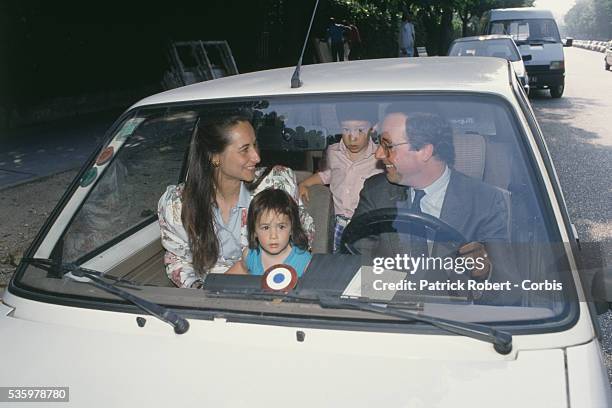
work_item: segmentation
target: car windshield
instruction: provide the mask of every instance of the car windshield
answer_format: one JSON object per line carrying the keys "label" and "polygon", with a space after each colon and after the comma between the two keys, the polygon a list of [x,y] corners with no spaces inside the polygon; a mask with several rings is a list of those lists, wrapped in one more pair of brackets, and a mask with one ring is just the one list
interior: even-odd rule
{"label": "car windshield", "polygon": [[[326,185],[312,186],[305,208],[314,220],[313,258],[297,285],[300,293],[333,295],[389,303],[453,306],[453,310],[463,310],[462,321],[545,321],[562,315],[575,292],[568,278],[570,267],[551,205],[528,141],[529,128],[522,127],[519,113],[501,97],[479,94],[367,95],[278,97],[136,108],[122,117],[90,169],[84,169],[61,215],[64,225],[57,221],[47,235],[57,237],[52,247],[38,249],[37,256],[73,263],[143,286],[138,295],[166,304],[197,307],[207,292],[177,288],[167,276],[157,214],[159,200],[168,186],[180,184],[188,177],[186,162],[191,138],[199,120],[226,112],[247,112],[257,138],[261,168],[283,166],[292,170],[299,183],[317,173]],[[87,297],[90,287],[71,287],[60,275],[44,274],[32,266],[19,276],[20,283],[52,292],[68,292]],[[231,279],[210,279],[210,285],[223,288]],[[356,148],[358,137],[364,137],[365,149]],[[342,220],[344,232],[334,231]]]}
{"label": "car windshield", "polygon": [[510,20],[494,21],[490,23],[489,34],[497,34],[510,35],[518,44],[522,43],[541,42],[549,42],[560,43],[561,41],[557,26],[553,19],[522,19],[520,20]]}
{"label": "car windshield", "polygon": [[448,54],[450,56],[485,56],[503,58],[510,61],[519,61],[521,58],[516,48],[510,39],[493,39],[489,40],[459,41],[452,44]]}

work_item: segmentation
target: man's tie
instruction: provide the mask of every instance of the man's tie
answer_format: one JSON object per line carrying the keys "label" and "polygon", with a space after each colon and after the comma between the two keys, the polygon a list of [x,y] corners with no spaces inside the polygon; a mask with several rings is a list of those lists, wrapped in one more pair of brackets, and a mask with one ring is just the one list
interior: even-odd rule
{"label": "man's tie", "polygon": [[[411,244],[411,256],[414,258],[423,255],[428,257],[428,249],[426,235],[425,225],[414,223],[411,229],[412,233]],[[420,203],[422,199],[426,194],[424,190],[414,189],[415,195],[410,210],[421,215],[422,212]]]}

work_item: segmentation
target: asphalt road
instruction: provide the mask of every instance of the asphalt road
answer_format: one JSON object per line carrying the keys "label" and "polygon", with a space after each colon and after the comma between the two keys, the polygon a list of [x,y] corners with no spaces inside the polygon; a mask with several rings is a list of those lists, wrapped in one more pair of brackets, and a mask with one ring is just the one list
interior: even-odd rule
{"label": "asphalt road", "polygon": [[48,124],[43,124],[29,127],[0,132],[0,190],[9,187],[68,170],[81,167],[101,141],[105,133],[119,116],[121,110],[113,110],[68,118]]}
{"label": "asphalt road", "polygon": [[572,220],[577,228],[581,242],[597,242],[602,244],[602,256],[606,265],[612,266],[612,107],[612,73],[603,69],[603,54],[596,52],[575,48],[566,48],[566,86],[564,96],[560,99],[551,99],[547,91],[537,91],[531,98],[531,102],[549,148]]}
{"label": "asphalt road", "polygon": [[[612,267],[612,71],[604,71],[603,54],[596,52],[572,47],[565,49],[566,63],[566,86],[564,96],[560,99],[551,99],[548,92],[538,91],[531,97],[531,101],[552,157],[572,221],[575,225],[584,248],[595,248],[588,256],[601,256],[604,266]],[[602,328],[602,346],[607,362],[609,376],[612,382],[612,313],[609,312],[599,317]]]}

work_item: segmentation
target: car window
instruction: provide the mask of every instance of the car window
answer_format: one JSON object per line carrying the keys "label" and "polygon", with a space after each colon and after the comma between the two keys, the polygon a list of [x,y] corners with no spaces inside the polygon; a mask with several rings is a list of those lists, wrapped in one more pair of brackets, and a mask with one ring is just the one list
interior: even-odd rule
{"label": "car window", "polygon": [[489,40],[461,41],[455,42],[452,46],[449,52],[449,56],[486,56],[502,58],[511,61],[517,61],[521,58],[516,48],[510,40],[498,39],[500,40]]}
{"label": "car window", "polygon": [[497,34],[510,35],[517,43],[531,41],[535,42],[542,41],[553,42],[557,43],[561,41],[557,26],[554,20],[550,19],[522,19],[520,20],[508,20],[494,21],[490,23],[489,34]]}
{"label": "car window", "polygon": [[[115,153],[107,164],[94,166],[100,171],[91,182],[92,187],[57,245],[63,261],[85,263],[102,253],[97,267],[148,285],[172,286],[165,273],[156,217],[157,202],[167,187],[183,182],[185,162],[195,123],[206,116],[237,111],[248,112],[257,135],[262,167],[281,165],[292,168],[299,179],[324,171],[337,172],[343,137],[347,116],[368,121],[367,138],[372,147],[368,157],[376,159],[379,170],[362,178],[355,189],[357,208],[347,227],[352,229],[341,242],[356,254],[333,254],[334,207],[333,194],[346,194],[329,183],[326,194],[313,194],[307,207],[315,221],[315,240],[323,242],[310,270],[303,275],[310,289],[353,293],[348,282],[324,279],[354,264],[360,264],[361,283],[378,279],[377,268],[412,275],[404,262],[407,251],[412,250],[416,231],[414,221],[403,214],[412,211],[413,193],[404,178],[392,179],[392,171],[404,176],[426,156],[414,156],[427,149],[427,142],[395,140],[390,121],[391,115],[405,115],[401,127],[424,121],[420,132],[444,132],[449,138],[437,148],[436,158],[451,154],[441,169],[448,175],[447,184],[430,192],[433,201],[421,206],[422,213],[444,222],[426,225],[423,243],[429,254],[421,257],[423,264],[430,258],[439,280],[464,274],[468,266],[456,262],[458,248],[471,241],[490,245],[495,279],[517,287],[477,300],[492,307],[539,308],[549,317],[560,314],[573,292],[569,285],[557,290],[523,290],[523,281],[559,283],[565,280],[569,267],[557,224],[550,208],[550,201],[529,151],[526,133],[513,109],[503,98],[481,94],[439,94],[432,95],[371,95],[278,97],[142,108],[119,126],[106,145],[114,147]],[[147,230],[147,242],[157,249],[141,259],[136,251],[133,259],[124,259],[126,253],[115,249],[145,245],[130,238],[135,232]],[[468,294],[444,291],[427,294],[427,302],[475,302]],[[360,170],[351,168],[345,182],[361,176]],[[365,290],[358,295],[377,299],[380,293]],[[179,294],[185,289],[176,288],[176,303],[189,302]],[[381,212],[391,211],[391,218],[380,223]],[[407,159],[395,162],[391,159],[398,151]],[[431,127],[428,121],[433,117],[438,125]],[[520,318],[510,313],[505,319]],[[90,182],[83,177],[81,186]]]}
{"label": "car window", "polygon": [[[111,158],[102,175],[97,179],[86,200],[75,216],[65,234],[63,242],[63,261],[72,262],[101,249],[108,243],[126,233],[134,227],[156,215],[158,201],[166,185],[176,183],[179,179],[185,153],[196,118],[195,112],[163,109],[150,112],[145,116],[137,116],[130,119],[121,126],[109,145],[119,149]],[[86,187],[91,173],[86,173],[80,184]]]}

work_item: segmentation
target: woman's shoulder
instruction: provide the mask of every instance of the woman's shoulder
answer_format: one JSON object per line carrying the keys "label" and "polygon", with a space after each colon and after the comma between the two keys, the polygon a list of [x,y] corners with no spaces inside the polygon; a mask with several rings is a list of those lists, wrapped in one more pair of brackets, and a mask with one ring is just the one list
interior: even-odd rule
{"label": "woman's shoulder", "polygon": [[[292,177],[296,176],[294,170],[288,167],[280,165],[275,165],[269,170],[268,174],[264,176],[265,178],[272,177],[284,177],[288,176]],[[261,177],[269,168],[263,167],[256,169],[256,178]]]}
{"label": "woman's shoulder", "polygon": [[[276,165],[263,178],[254,192],[255,194],[267,188],[280,188],[285,190],[292,194],[297,190],[297,186],[296,175],[292,169],[284,166]],[[257,177],[261,177],[266,169],[258,169]]]}
{"label": "woman's shoulder", "polygon": [[184,182],[176,185],[169,185],[165,191],[162,195],[159,200],[158,207],[159,212],[163,211],[170,208],[180,208],[182,204],[182,200],[184,189]]}
{"label": "woman's shoulder", "polygon": [[162,199],[170,200],[171,201],[179,199],[182,199],[183,192],[185,187],[184,183],[179,183],[181,184],[167,186],[166,190],[165,191],[162,195]]}

